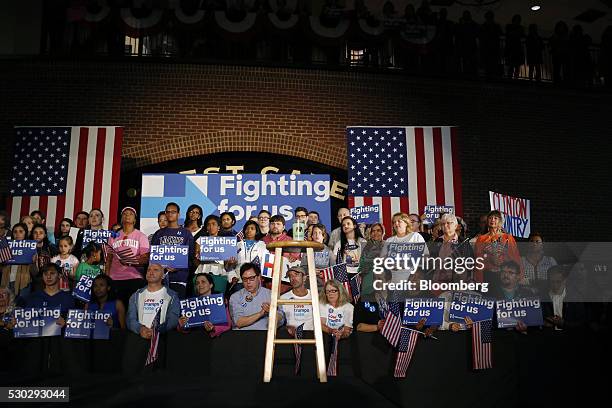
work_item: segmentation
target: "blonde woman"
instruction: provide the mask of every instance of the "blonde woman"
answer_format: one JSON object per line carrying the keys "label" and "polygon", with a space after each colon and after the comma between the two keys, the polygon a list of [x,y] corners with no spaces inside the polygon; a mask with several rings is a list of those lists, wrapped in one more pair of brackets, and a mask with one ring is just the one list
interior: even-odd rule
{"label": "blonde woman", "polygon": [[340,339],[346,338],[352,333],[353,327],[353,313],[354,309],[353,305],[349,302],[348,295],[342,284],[332,278],[331,280],[326,281],[319,296],[319,305],[323,332],[335,336]]}
{"label": "blonde woman", "polygon": [[[412,231],[410,227],[411,223],[410,216],[405,213],[400,212],[393,215],[392,219],[393,231],[393,236],[389,237],[385,242],[383,249],[381,253],[381,257],[396,257],[396,252],[393,247],[399,244],[414,243],[425,243],[424,239],[420,233]],[[404,270],[392,270],[392,274],[391,281],[395,282],[399,282],[403,280],[408,281],[413,270],[411,269],[406,269]],[[426,257],[429,253],[427,247],[425,246],[423,254]]]}

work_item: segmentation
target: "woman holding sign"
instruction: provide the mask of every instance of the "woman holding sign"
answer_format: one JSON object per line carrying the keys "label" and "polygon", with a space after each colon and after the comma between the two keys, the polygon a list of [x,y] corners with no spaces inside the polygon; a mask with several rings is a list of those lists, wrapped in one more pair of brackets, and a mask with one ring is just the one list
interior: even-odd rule
{"label": "woman holding sign", "polygon": [[329,279],[325,284],[319,296],[319,306],[323,332],[337,337],[341,339],[346,338],[352,333],[353,327],[353,315],[354,307],[349,301],[348,295],[343,285],[334,279]]}
{"label": "woman holding sign", "polygon": [[[104,215],[102,211],[97,208],[95,208],[90,211],[88,218],[89,226],[87,229],[97,231],[103,229]],[[82,259],[81,258],[83,247],[83,237],[85,228],[79,230],[75,244],[74,248],[73,253],[78,259]]]}
{"label": "woman holding sign", "polygon": [[232,258],[225,263],[232,268],[228,273],[228,281],[233,287],[232,292],[242,289],[243,286],[238,272],[243,264],[248,263],[254,263],[260,265],[264,264],[264,258],[268,251],[264,242],[259,239],[262,235],[258,223],[250,220],[244,224],[242,231],[244,239],[237,242],[237,254],[236,258]]}
{"label": "woman holding sign", "polygon": [[[17,265],[6,265],[2,266],[2,275],[0,287],[7,288],[13,293],[15,297],[18,297],[23,289],[28,288],[31,282],[31,276],[38,275],[38,270],[36,266],[36,255],[35,253],[29,264]],[[25,240],[27,236],[27,225],[22,223],[18,223],[13,226],[11,234],[11,239],[17,241]]]}
{"label": "woman holding sign", "polygon": [[[194,291],[197,297],[209,296],[218,293],[214,291],[214,279],[208,274],[196,274],[194,280]],[[203,328],[206,333],[212,338],[220,336],[224,332],[231,330],[231,317],[226,303],[225,307],[227,322],[222,324],[215,325],[208,321],[205,321]],[[189,320],[186,316],[180,316],[177,330],[183,333],[188,333],[189,329],[184,328]]]}
{"label": "woman holding sign", "polygon": [[[224,292],[227,285],[227,279],[228,273],[226,269],[231,269],[231,266],[221,261],[201,261],[196,269],[195,274],[207,273],[213,275],[217,287],[220,292]],[[217,216],[212,214],[206,217],[204,224],[206,232],[205,236],[214,237],[219,236],[221,225],[221,219]],[[202,242],[201,238],[197,238],[195,245],[195,252],[199,261],[200,259],[201,244]]]}
{"label": "woman holding sign", "polygon": [[344,217],[341,224],[340,239],[335,245],[333,250],[333,254],[335,258],[335,264],[347,263],[347,272],[353,274],[357,273],[361,254],[362,246],[366,244],[366,240],[362,236],[361,232],[355,220],[350,217]]}
{"label": "woman holding sign", "polygon": [[[501,265],[507,261],[513,261],[519,265],[522,265],[520,254],[518,250],[516,242],[511,234],[505,233],[502,228],[503,224],[503,216],[499,210],[491,210],[487,216],[487,222],[488,232],[478,237],[475,244],[475,257],[483,260],[483,267],[477,268],[474,272],[474,280],[477,282],[490,282],[500,278],[500,271]],[[523,271],[521,267],[521,277]]]}
{"label": "woman holding sign", "polygon": [[94,278],[91,291],[92,291],[91,301],[85,305],[84,309],[91,311],[98,311],[110,313],[111,317],[105,323],[110,327],[118,329],[126,329],[126,312],[124,304],[120,299],[112,299],[110,295],[113,284],[112,280],[108,275],[100,274]]}

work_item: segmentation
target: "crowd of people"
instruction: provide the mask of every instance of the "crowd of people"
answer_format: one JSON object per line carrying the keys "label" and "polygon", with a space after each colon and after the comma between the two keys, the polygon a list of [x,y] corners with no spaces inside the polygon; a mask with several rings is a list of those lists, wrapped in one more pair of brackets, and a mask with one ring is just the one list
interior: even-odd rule
{"label": "crowd of people", "polygon": [[[202,329],[212,337],[217,337],[229,330],[267,330],[271,299],[271,280],[261,276],[267,243],[294,240],[283,216],[263,210],[246,222],[240,231],[235,231],[236,219],[233,213],[204,216],[202,208],[196,204],[189,206],[183,225],[179,224],[181,209],[177,203],[168,203],[158,217],[159,229],[149,237],[137,229],[137,211],[129,206],[122,210],[120,223],[106,244],[91,242],[82,247],[84,230],[103,230],[104,216],[100,209],[77,213],[76,220],[62,219],[54,236],[48,236],[44,214],[36,210],[11,226],[6,213],[0,213],[0,233],[13,240],[31,239],[37,243],[31,264],[2,266],[0,301],[1,324],[5,330],[12,330],[16,321],[11,316],[16,307],[39,308],[60,308],[62,315],[56,323],[63,327],[68,310],[75,308],[109,312],[111,316],[106,323],[115,330],[128,330],[134,334],[135,347],[151,338],[153,318],[160,311],[160,331],[177,330],[184,333]],[[359,224],[350,215],[349,209],[343,207],[337,212],[338,227],[329,232],[321,222],[318,213],[299,206],[294,211],[294,221],[305,223],[305,239],[324,244],[324,250],[316,252],[317,288],[308,287],[308,260],[299,253],[287,252],[283,255],[287,266],[283,272],[288,281],[281,286],[282,298],[295,300],[318,299],[323,331],[340,339],[348,338],[354,331],[379,332],[385,323],[378,307],[398,294],[376,288],[374,281],[396,282],[428,279],[434,282],[490,282],[491,290],[483,296],[506,300],[538,296],[543,302],[544,326],[560,330],[587,329],[588,312],[583,303],[574,301],[566,283],[570,269],[544,253],[542,234],[534,232],[529,238],[528,249],[521,254],[514,237],[503,230],[503,215],[495,210],[481,217],[478,233],[470,236],[462,219],[452,214],[441,214],[431,226],[425,227],[425,215],[399,213],[393,215],[393,231],[387,234],[382,223]],[[403,270],[387,270],[379,275],[372,272],[375,258],[388,256],[392,244],[427,243],[422,256],[435,258],[482,257],[484,264],[460,272],[446,268]],[[227,322],[220,324],[205,323],[203,327],[188,328],[188,318],[181,313],[180,300],[189,297],[209,296],[220,293],[224,296]],[[236,255],[224,261],[200,261],[200,244],[202,237],[237,236]],[[189,267],[182,269],[171,268],[149,261],[150,245],[187,245],[189,249]],[[291,336],[302,323],[303,330],[312,330],[312,309],[309,305],[289,304],[279,308],[277,321]],[[464,324],[448,321],[449,291],[426,291],[418,289],[400,294],[406,297],[441,297],[447,301],[444,324],[427,328],[429,335],[436,329],[457,331],[470,327],[469,318]],[[350,294],[342,282],[324,277],[322,271],[335,265],[344,265],[349,276],[361,275],[360,298]],[[71,291],[83,274],[93,278],[91,302],[85,303],[73,297]],[[76,243],[70,235],[71,228],[78,228]],[[515,329],[526,333],[528,328],[519,322]],[[122,250],[131,252],[130,257],[116,255]]]}
{"label": "crowd of people", "polygon": [[[286,63],[319,63],[360,65],[370,67],[391,67],[426,73],[475,75],[480,72],[488,77],[527,78],[538,81],[542,79],[578,86],[589,86],[602,81],[608,87],[612,82],[612,26],[607,28],[600,38],[592,39],[579,24],[570,26],[564,21],[557,22],[554,27],[539,27],[535,24],[526,24],[520,15],[514,15],[510,21],[497,23],[493,10],[486,11],[483,21],[475,21],[470,10],[466,9],[458,21],[450,21],[447,8],[432,8],[427,0],[415,4],[409,3],[402,10],[391,1],[384,2],[381,11],[374,11],[368,1],[357,1],[350,10],[343,2],[328,0],[319,11],[312,9],[310,2],[262,1],[245,2],[197,1],[181,2],[182,12],[191,16],[202,9],[210,13],[226,11],[228,21],[241,22],[249,12],[264,16],[275,13],[277,20],[287,22],[295,15],[307,25],[309,17],[318,15],[321,25],[332,29],[349,20],[355,28],[365,23],[372,30],[384,29],[383,34],[361,33],[356,29],[342,35],[345,42],[341,44],[334,38],[318,41],[312,36],[299,35],[282,36],[264,29],[243,34],[241,41],[236,41],[236,35],[225,37],[213,29],[211,24],[196,27],[182,26],[172,18],[173,10],[165,10],[169,16],[149,32],[139,34],[145,43],[144,54],[150,55],[213,59],[258,60]],[[125,55],[125,35],[114,20],[119,14],[119,6],[111,4],[111,17],[95,23],[67,22],[65,18],[66,10],[53,6],[45,12],[45,29],[49,30],[48,53],[52,55],[69,52],[79,55],[92,55],[103,49],[114,55]],[[93,3],[87,6],[90,13],[98,13],[102,9]],[[152,11],[145,5],[136,14],[145,16]],[[599,43],[598,52],[590,52],[594,43]],[[350,57],[346,47],[357,52]]]}

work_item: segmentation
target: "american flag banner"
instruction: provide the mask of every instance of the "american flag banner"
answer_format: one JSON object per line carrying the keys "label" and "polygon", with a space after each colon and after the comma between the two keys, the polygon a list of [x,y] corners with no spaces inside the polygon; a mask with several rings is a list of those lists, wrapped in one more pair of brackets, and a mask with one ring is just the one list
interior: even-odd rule
{"label": "american flag banner", "polygon": [[[337,376],[338,364],[338,352],[339,338],[331,334],[330,339],[330,356],[328,364],[327,372],[327,376]],[[337,330],[342,330],[342,326],[341,328]]]}
{"label": "american flag banner", "polygon": [[458,142],[455,127],[444,126],[434,127],[370,127],[358,126],[347,128],[348,178],[348,204],[350,208],[367,205],[379,204],[381,209],[381,218],[388,236],[392,231],[391,218],[394,213],[401,212],[422,214],[427,204],[454,206],[456,215],[462,215],[462,197]]}
{"label": "american flag banner", "polygon": [[324,283],[330,279],[334,279],[342,284],[347,292],[350,300],[352,299],[351,290],[351,285],[349,275],[346,267],[346,263],[339,264],[328,267],[321,270],[322,274],[322,279]]}
{"label": "american flag banner", "polygon": [[[295,362],[294,375],[298,375],[300,371],[301,367],[302,344],[294,344]],[[295,339],[300,340],[304,338],[303,334],[304,332],[304,322],[295,328],[295,336],[294,334]]]}
{"label": "american flag banner", "polygon": [[398,350],[394,372],[394,378],[405,378],[407,370],[414,352],[418,338],[421,333],[417,331],[404,327],[402,327],[398,346]]}
{"label": "american flag banner", "polygon": [[400,303],[396,302],[388,302],[388,310],[386,314],[385,320],[382,328],[381,333],[389,342],[393,347],[397,347],[400,337],[402,325],[402,321],[401,308]]}
{"label": "american flag banner", "polygon": [[152,323],[151,328],[153,332],[150,341],[150,345],[145,364],[145,366],[152,364],[158,360],[159,354],[159,327],[160,323],[161,307],[159,307],[155,316]]}
{"label": "american flag banner", "polygon": [[4,263],[12,259],[12,252],[7,239],[3,236],[0,236],[0,264]]}
{"label": "american flag banner", "polygon": [[473,368],[475,370],[492,368],[492,320],[483,320],[485,321],[474,322],[472,326],[472,339],[473,361]]}
{"label": "american flag banner", "polygon": [[82,210],[89,212],[93,208],[100,208],[105,216],[105,223],[114,224],[117,218],[123,127],[91,127],[75,126],[73,127],[16,127],[12,172],[9,190],[10,196],[6,205],[13,221],[35,210],[39,210],[46,215],[47,226],[52,232],[64,217],[74,219],[76,213]]}
{"label": "american flag banner", "polygon": [[242,241],[243,239],[244,241],[244,234],[242,230],[238,232],[236,236],[238,242]]}

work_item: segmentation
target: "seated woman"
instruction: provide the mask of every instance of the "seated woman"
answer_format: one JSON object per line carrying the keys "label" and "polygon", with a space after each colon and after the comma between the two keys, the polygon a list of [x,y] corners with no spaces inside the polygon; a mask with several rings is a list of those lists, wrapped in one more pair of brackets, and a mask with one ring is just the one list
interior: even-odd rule
{"label": "seated woman", "polygon": [[[228,275],[227,269],[231,269],[231,266],[221,261],[201,261],[195,271],[195,274],[203,274],[201,273],[211,274],[216,284],[217,290],[222,293],[226,291]],[[218,216],[210,214],[212,215],[207,216],[204,222],[204,227],[206,232],[203,236],[215,237],[219,235],[221,224],[220,218]],[[200,251],[202,239],[196,235],[195,248],[195,252],[199,260],[200,258]]]}
{"label": "seated woman", "polygon": [[0,290],[0,329],[3,328],[7,330],[11,330],[14,326],[12,316],[15,306],[15,297],[12,291],[6,287],[2,287]]}
{"label": "seated woman", "polygon": [[232,268],[228,273],[228,280],[232,288],[231,291],[232,293],[243,288],[243,285],[238,272],[243,264],[248,263],[254,263],[259,265],[263,265],[265,255],[269,252],[266,248],[266,244],[260,240],[261,234],[258,223],[250,220],[244,224],[242,231],[245,239],[237,242],[237,253],[236,258],[232,258],[225,263],[226,267]]}
{"label": "seated woman", "polygon": [[85,310],[96,311],[111,313],[111,317],[105,322],[109,327],[119,329],[126,329],[126,311],[122,300],[110,298],[110,294],[112,290],[113,282],[109,276],[104,274],[99,274],[93,280],[91,301],[85,305]]}
{"label": "seated woman", "polygon": [[[3,265],[0,287],[9,289],[13,294],[16,299],[22,295],[25,296],[30,293],[31,276],[35,276],[38,275],[38,269],[36,261],[37,256],[34,254],[31,264],[17,265]],[[27,237],[27,225],[23,223],[18,223],[13,226],[11,234],[11,239],[16,240],[25,240]]]}
{"label": "seated woman", "polygon": [[349,302],[348,295],[344,287],[337,281],[332,279],[325,282],[323,289],[320,293],[319,298],[319,305],[323,332],[335,336],[340,339],[346,338],[352,333],[353,327],[353,313],[354,309],[353,305]]}
{"label": "seated woman", "polygon": [[[218,292],[213,291],[214,287],[214,281],[210,274],[197,274],[194,279],[194,291],[197,296],[208,296],[212,294],[216,294]],[[225,323],[215,325],[208,321],[204,322],[203,330],[208,333],[211,338],[217,337],[227,331],[231,330],[231,318],[227,304],[225,306],[227,322]],[[184,328],[188,321],[186,316],[182,315],[179,319],[177,330],[183,333],[187,333],[191,330]]]}

